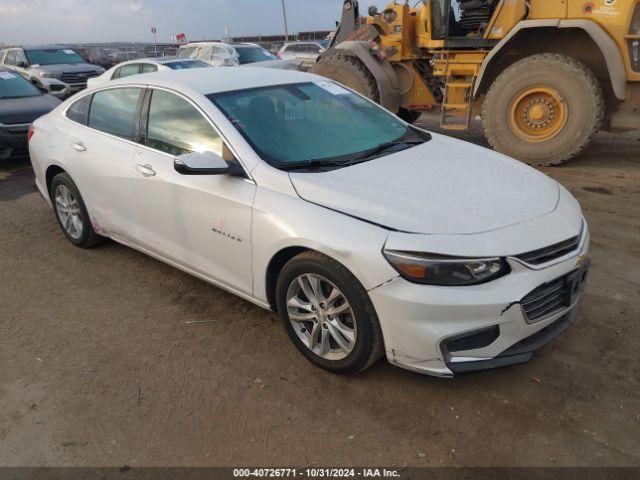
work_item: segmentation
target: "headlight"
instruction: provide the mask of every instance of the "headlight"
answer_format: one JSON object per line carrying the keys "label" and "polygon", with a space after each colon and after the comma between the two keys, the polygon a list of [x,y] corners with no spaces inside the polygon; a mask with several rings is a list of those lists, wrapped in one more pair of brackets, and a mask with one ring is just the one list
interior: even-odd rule
{"label": "headlight", "polygon": [[384,250],[384,255],[391,265],[406,279],[412,282],[431,285],[448,286],[457,286],[474,285],[484,283],[509,273],[510,269],[505,260],[501,258],[466,258],[452,257],[426,253],[407,252]]}
{"label": "headlight", "polygon": [[60,78],[60,74],[45,72],[40,72],[39,75],[40,77],[45,78]]}

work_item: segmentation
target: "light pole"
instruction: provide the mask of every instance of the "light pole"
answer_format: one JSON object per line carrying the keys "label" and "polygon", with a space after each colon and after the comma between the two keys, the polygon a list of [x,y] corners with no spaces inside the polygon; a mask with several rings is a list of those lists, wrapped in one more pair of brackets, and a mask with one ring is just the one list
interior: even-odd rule
{"label": "light pole", "polygon": [[285,36],[285,41],[287,42],[289,41],[288,34],[287,20],[286,13],[285,0],[281,0],[283,13],[284,22]]}
{"label": "light pole", "polygon": [[154,55],[156,59],[157,57],[157,45],[156,38],[157,30],[155,26],[152,26],[151,29],[154,39]]}

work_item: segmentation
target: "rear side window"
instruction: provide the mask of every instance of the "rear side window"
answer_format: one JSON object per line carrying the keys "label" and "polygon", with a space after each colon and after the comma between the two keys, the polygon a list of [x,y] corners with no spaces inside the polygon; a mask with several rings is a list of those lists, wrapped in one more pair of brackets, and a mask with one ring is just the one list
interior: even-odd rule
{"label": "rear side window", "polygon": [[128,139],[132,138],[135,117],[141,88],[119,88],[96,92],[93,96],[90,108],[88,126],[104,132]]}
{"label": "rear side window", "polygon": [[161,90],[154,90],[151,98],[148,119],[147,146],[177,156],[185,153],[211,151],[223,156],[223,141],[212,126],[194,106],[183,98],[172,93]]}
{"label": "rear side window", "polygon": [[152,64],[148,64],[144,63],[146,64],[142,64],[141,69],[141,73],[146,73],[157,72],[158,70],[157,66]]}
{"label": "rear side window", "polygon": [[87,123],[87,119],[91,102],[91,95],[87,95],[72,104],[67,111],[66,115],[69,119],[81,124],[86,125]]}
{"label": "rear side window", "polygon": [[140,64],[137,63],[133,64],[129,64],[121,67],[116,70],[113,74],[112,79],[122,78],[138,74],[140,69]]}

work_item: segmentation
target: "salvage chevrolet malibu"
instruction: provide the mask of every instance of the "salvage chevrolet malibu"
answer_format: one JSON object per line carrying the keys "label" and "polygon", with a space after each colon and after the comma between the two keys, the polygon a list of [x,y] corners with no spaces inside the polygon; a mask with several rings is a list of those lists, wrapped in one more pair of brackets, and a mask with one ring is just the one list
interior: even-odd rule
{"label": "salvage chevrolet malibu", "polygon": [[500,154],[412,127],[367,99],[325,78],[299,72],[251,68],[166,71],[119,80],[78,94],[35,122],[29,136],[37,186],[52,208],[66,238],[79,247],[91,247],[107,236],[262,306],[277,311],[292,342],[310,361],[332,372],[356,374],[386,355],[391,364],[440,377],[523,362],[574,322],[588,267],[589,232],[578,203],[561,185],[533,169]]}

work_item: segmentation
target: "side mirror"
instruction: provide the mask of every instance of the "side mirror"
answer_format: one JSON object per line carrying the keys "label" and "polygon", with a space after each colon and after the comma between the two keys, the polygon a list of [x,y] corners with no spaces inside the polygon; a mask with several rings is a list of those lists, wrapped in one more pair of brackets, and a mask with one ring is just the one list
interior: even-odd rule
{"label": "side mirror", "polygon": [[17,67],[22,68],[28,68],[29,66],[26,61],[21,61],[17,63]]}
{"label": "side mirror", "polygon": [[242,174],[242,170],[238,164],[234,162],[227,162],[220,156],[213,152],[208,151],[206,152],[194,152],[178,156],[174,160],[174,167],[177,172],[184,175],[237,175]]}

